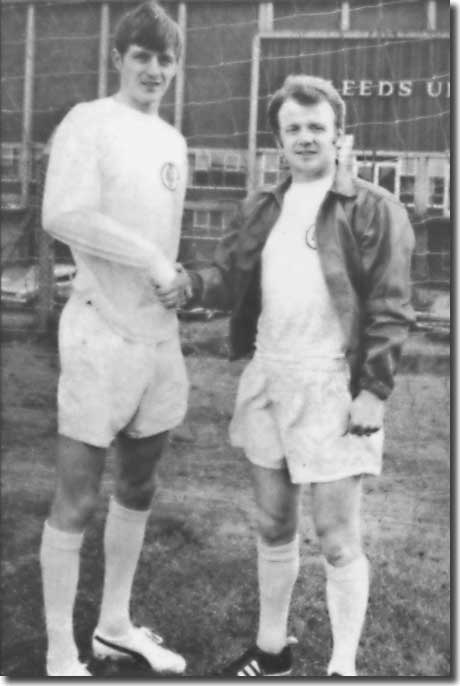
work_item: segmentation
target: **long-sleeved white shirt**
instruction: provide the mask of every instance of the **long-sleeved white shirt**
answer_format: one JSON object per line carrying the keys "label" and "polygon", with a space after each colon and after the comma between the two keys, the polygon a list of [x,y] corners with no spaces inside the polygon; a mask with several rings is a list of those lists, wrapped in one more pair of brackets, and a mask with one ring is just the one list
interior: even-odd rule
{"label": "long-sleeved white shirt", "polygon": [[111,97],[77,105],[72,109],[59,126],[53,139],[43,201],[43,226],[52,236],[70,245],[77,267],[74,291],[92,302],[112,328],[131,340],[154,341],[165,340],[177,332],[177,319],[174,311],[165,309],[156,297],[153,284],[166,285],[175,275],[174,263],[177,257],[186,184],[187,160],[185,140],[179,132],[156,115],[142,113]]}

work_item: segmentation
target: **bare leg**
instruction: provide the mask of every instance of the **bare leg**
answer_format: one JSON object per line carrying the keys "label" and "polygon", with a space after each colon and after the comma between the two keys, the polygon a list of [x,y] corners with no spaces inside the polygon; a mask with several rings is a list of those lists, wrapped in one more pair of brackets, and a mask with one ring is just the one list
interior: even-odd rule
{"label": "bare leg", "polygon": [[132,627],[130,616],[130,599],[133,580],[144,539],[145,529],[155,488],[155,470],[163,452],[167,434],[163,433],[146,439],[133,439],[123,436],[118,440],[116,459],[116,479],[115,496],[110,503],[104,536],[105,558],[105,572],[103,594],[100,616],[98,624],[98,632],[111,636],[124,635]]}
{"label": "bare leg", "polygon": [[44,527],[40,555],[48,643],[47,660],[47,674],[57,676],[88,676],[84,667],[79,663],[73,628],[73,613],[79,574],[80,552],[84,529],[96,506],[104,464],[105,451],[59,435],[57,443],[57,483],[50,516]]}
{"label": "bare leg", "polygon": [[327,581],[326,592],[333,637],[333,651],[327,673],[337,673],[343,676],[356,676],[355,659],[367,607],[369,583],[368,562],[362,551],[360,525],[361,477],[351,477],[333,482],[312,485],[313,507],[313,514],[316,530],[325,559]]}
{"label": "bare leg", "polygon": [[252,472],[257,511],[258,545],[258,572],[260,601],[259,624],[257,644],[263,651],[277,654],[286,646],[288,616],[292,592],[299,571],[299,548],[297,531],[298,527],[300,487],[291,483],[287,470],[274,470],[253,465]]}

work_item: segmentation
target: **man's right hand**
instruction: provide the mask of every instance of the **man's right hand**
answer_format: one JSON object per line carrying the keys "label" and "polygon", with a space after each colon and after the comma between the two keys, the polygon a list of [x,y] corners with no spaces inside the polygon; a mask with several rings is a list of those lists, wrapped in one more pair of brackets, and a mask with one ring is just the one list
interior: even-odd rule
{"label": "man's right hand", "polygon": [[183,306],[186,304],[191,295],[191,285],[190,278],[184,268],[180,264],[176,264],[176,275],[172,282],[167,286],[155,286],[155,290],[158,297],[163,306],[168,309],[172,309]]}

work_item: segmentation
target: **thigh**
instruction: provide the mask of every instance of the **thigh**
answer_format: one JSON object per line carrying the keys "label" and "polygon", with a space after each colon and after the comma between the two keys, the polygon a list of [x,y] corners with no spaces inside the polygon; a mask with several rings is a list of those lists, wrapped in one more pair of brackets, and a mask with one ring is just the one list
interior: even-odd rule
{"label": "thigh", "polygon": [[362,476],[352,476],[334,481],[311,484],[312,506],[312,515],[316,531],[319,536],[329,535],[338,532],[349,537],[359,536],[362,486]]}
{"label": "thigh", "polygon": [[56,490],[50,516],[50,523],[60,529],[80,531],[94,508],[99,493],[101,480],[105,463],[106,451],[102,449],[62,436],[58,436],[57,441],[56,467],[57,471]]}
{"label": "thigh", "polygon": [[171,429],[182,422],[186,412],[187,407],[189,384],[184,360],[178,338],[174,338],[145,348],[144,365],[150,372],[138,406],[135,413],[123,430],[126,436],[137,439],[155,436]]}
{"label": "thigh", "polygon": [[293,484],[290,480],[289,473],[285,467],[278,470],[252,465],[252,479],[257,511],[257,523],[259,533],[267,543],[280,544],[291,541],[298,530],[300,497],[301,489],[299,485]]}
{"label": "thigh", "polygon": [[285,463],[284,454],[274,405],[267,393],[268,381],[262,365],[257,358],[253,358],[244,370],[239,382],[237,396],[233,415],[229,429],[230,441],[233,446],[243,448],[247,458],[253,465],[278,470],[282,468]]}
{"label": "thigh", "polygon": [[58,417],[59,433],[75,440],[103,448],[107,448],[117,434],[128,422],[135,412],[140,400],[145,383],[143,378],[146,374],[139,351],[138,346],[130,345],[109,328],[92,305],[81,301],[70,302],[61,319],[59,344],[61,367],[58,391]]}

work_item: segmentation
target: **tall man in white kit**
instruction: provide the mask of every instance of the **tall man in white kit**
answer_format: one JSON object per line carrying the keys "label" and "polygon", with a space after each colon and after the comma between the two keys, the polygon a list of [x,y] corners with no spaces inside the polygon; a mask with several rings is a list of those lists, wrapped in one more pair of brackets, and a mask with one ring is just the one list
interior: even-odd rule
{"label": "tall man in white kit", "polygon": [[[175,74],[183,43],[179,27],[155,2],[147,2],[125,14],[116,27],[113,57],[121,81],[117,95],[76,105],[59,125],[53,141],[44,195],[43,226],[54,238],[69,244],[78,269],[73,293],[60,318],[59,343],[61,370],[58,391],[57,487],[49,516],[45,522],[40,553],[48,645],[46,665],[47,676],[92,676],[80,659],[73,632],[73,611],[79,574],[80,549],[85,528],[97,504],[107,450],[117,438],[115,492],[110,501],[104,536],[105,574],[99,620],[92,639],[93,653],[98,657],[143,656],[155,672],[178,674],[185,672],[185,659],[162,645],[162,639],[144,627],[134,626],[129,615],[131,590],[154,490],[155,470],[162,453],[169,430],[183,420],[187,404],[188,382],[178,338],[178,324],[175,309],[185,292],[184,276],[176,266],[186,182],[186,143],[181,134],[158,116],[160,102]],[[157,286],[168,286],[170,296],[161,303],[156,294]]]}
{"label": "tall man in white kit", "polygon": [[[259,190],[248,197],[220,243],[212,266],[190,274],[195,303],[231,308],[230,343],[232,358],[254,355],[241,376],[230,432],[232,444],[243,448],[251,464],[257,516],[257,553],[259,592],[259,622],[255,644],[221,671],[221,676],[280,676],[292,673],[292,656],[286,629],[291,596],[299,571],[299,507],[302,484],[310,484],[314,525],[324,559],[327,601],[334,647],[326,671],[329,676],[356,677],[355,658],[366,612],[369,583],[368,561],[362,547],[360,528],[361,475],[381,473],[384,403],[393,388],[395,370],[412,317],[410,302],[410,259],[415,239],[405,209],[394,196],[378,187],[353,177],[339,159],[345,124],[345,104],[330,82],[310,76],[291,76],[271,98],[267,116],[290,170],[289,178],[276,188]],[[161,297],[171,297],[168,288],[160,290]]]}

